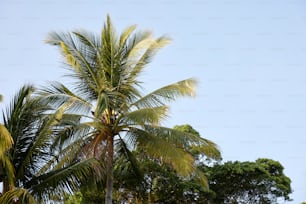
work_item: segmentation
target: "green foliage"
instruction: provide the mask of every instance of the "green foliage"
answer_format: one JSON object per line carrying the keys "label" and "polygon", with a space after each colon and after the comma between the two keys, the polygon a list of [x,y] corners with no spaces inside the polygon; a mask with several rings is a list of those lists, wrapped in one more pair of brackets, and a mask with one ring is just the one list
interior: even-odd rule
{"label": "green foliage", "polygon": [[[122,176],[120,168],[115,171],[116,181],[114,185],[115,189],[114,200],[119,203],[123,202],[138,203],[189,203],[207,200],[208,197],[213,197],[214,193],[194,177],[196,176],[180,177],[170,165],[162,164],[160,161],[146,157],[141,152],[135,153],[140,162],[140,167],[143,174],[142,178],[126,174]],[[131,169],[126,169],[132,172]]]}
{"label": "green foliage", "polygon": [[4,190],[9,190],[14,184],[15,180],[14,169],[9,153],[8,153],[14,144],[14,141],[11,135],[7,129],[4,125],[0,124],[0,182],[4,182]]}
{"label": "green foliage", "polygon": [[121,34],[117,34],[108,15],[104,27],[98,36],[84,30],[76,30],[68,33],[52,32],[48,35],[47,43],[58,47],[67,65],[67,69],[74,82],[72,90],[60,83],[53,83],[48,87],[41,91],[40,96],[56,109],[64,105],[68,107],[70,113],[80,115],[86,122],[79,126],[75,132],[80,140],[85,141],[86,145],[82,146],[82,154],[87,157],[94,157],[99,159],[103,164],[106,174],[106,203],[111,203],[113,179],[113,164],[124,158],[130,163],[133,170],[137,172],[137,161],[130,151],[141,150],[151,158],[172,166],[178,174],[185,176],[193,174],[195,170],[195,160],[189,151],[190,147],[198,146],[201,150],[205,148],[208,157],[214,157],[218,151],[217,146],[212,142],[196,135],[161,126],[161,121],[168,117],[168,103],[174,101],[179,97],[194,96],[195,92],[196,80],[192,78],[179,81],[175,83],[165,86],[145,95],[142,94],[142,82],[138,80],[141,74],[158,51],[170,42],[170,39],[164,36],[155,38],[150,31],[140,32],[134,32],[136,26],[131,26],[125,29]]}
{"label": "green foliage", "polygon": [[172,128],[178,130],[179,130],[179,131],[187,133],[190,133],[199,137],[200,137],[200,133],[196,130],[190,125],[189,124],[186,124],[182,125],[177,125]]}
{"label": "green foliage", "polygon": [[19,204],[28,203],[43,203],[54,197],[63,195],[64,192],[77,189],[80,182],[81,181],[94,174],[98,177],[100,168],[100,164],[96,159],[76,161],[76,156],[73,150],[73,144],[59,145],[55,145],[59,138],[65,140],[62,136],[67,133],[66,129],[71,127],[67,119],[78,120],[79,118],[73,119],[64,114],[64,107],[58,110],[53,114],[47,114],[52,111],[46,103],[36,98],[32,94],[35,90],[33,86],[23,86],[15,96],[6,112],[3,112],[3,125],[0,125],[0,162],[0,181],[3,182],[3,193],[0,197],[0,203],[5,204],[10,203],[17,199]]}
{"label": "green foliage", "polygon": [[[116,203],[128,202],[133,203],[180,203],[205,202],[215,197],[215,193],[207,188],[207,181],[203,173],[197,168],[193,174],[186,177],[179,176],[173,166],[164,163],[160,160],[145,154],[141,148],[138,148],[137,151],[129,152],[129,158],[122,156],[115,157],[114,175],[114,179],[113,202]],[[101,182],[97,183],[93,181],[89,178],[87,182],[82,184],[81,192],[82,192],[84,203],[99,203],[103,202],[104,196],[100,193],[105,191],[105,183]],[[117,151],[126,151],[124,143],[116,143],[122,145]],[[134,158],[138,161],[131,162],[131,158]],[[180,133],[185,134],[181,130]]]}
{"label": "green foliage", "polygon": [[292,192],[290,185],[291,181],[288,177],[284,175],[282,166],[279,162],[269,159],[259,159],[254,162],[227,162],[223,164],[218,164],[211,167],[207,167],[202,169],[207,173],[211,190],[213,190],[216,194],[216,198],[213,202],[217,203],[256,203],[260,204],[277,203],[277,199],[290,200],[289,194]]}
{"label": "green foliage", "polygon": [[189,203],[198,202],[201,200],[203,201],[207,199],[207,197],[212,195],[212,193],[207,187],[197,180],[194,176],[188,177],[181,177],[176,174],[174,170],[170,167],[165,165],[161,166],[155,161],[151,160],[147,160],[143,162],[143,167],[146,174],[145,180],[143,183],[146,187],[146,192],[149,192],[147,198],[153,203]]}
{"label": "green foliage", "polygon": [[223,164],[218,164],[208,167],[201,163],[200,171],[208,176],[209,189],[206,187],[193,176],[185,177],[178,176],[170,165],[161,165],[160,161],[145,157],[139,152],[137,157],[141,157],[141,166],[144,176],[140,183],[138,179],[132,180],[119,177],[115,186],[117,195],[117,201],[148,203],[202,203],[207,204],[218,203],[237,203],[246,204],[250,203],[257,204],[275,204],[282,199],[287,201],[290,200],[289,194],[291,193],[290,179],[283,173],[283,167],[279,162],[269,159],[259,159],[254,162],[227,162]]}
{"label": "green foliage", "polygon": [[89,178],[84,182],[83,182],[81,187],[80,190],[80,191],[82,195],[82,204],[87,204],[104,203],[105,197],[105,179],[100,180],[102,181],[96,182],[94,178]]}
{"label": "green foliage", "polygon": [[75,192],[77,193],[72,194],[74,195],[68,196],[67,197],[64,201],[64,204],[82,204],[83,196],[81,192]]}
{"label": "green foliage", "polygon": [[21,188],[14,188],[4,193],[0,198],[0,203],[3,204],[14,204],[18,202],[16,202],[16,200],[20,201],[18,203],[24,204],[35,204],[37,203],[34,198],[28,190]]}

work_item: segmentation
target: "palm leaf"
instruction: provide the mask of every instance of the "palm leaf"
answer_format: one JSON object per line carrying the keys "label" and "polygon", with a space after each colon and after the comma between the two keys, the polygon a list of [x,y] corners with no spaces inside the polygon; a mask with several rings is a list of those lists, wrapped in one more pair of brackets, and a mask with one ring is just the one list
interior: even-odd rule
{"label": "palm leaf", "polygon": [[128,141],[132,141],[135,140],[137,148],[144,151],[148,155],[154,158],[158,159],[162,162],[169,164],[180,174],[184,176],[191,174],[194,170],[194,158],[187,152],[183,148],[170,143],[159,137],[144,130],[135,128],[127,134]]}
{"label": "palm leaf", "polygon": [[7,131],[6,127],[1,124],[0,125],[0,160],[2,159],[6,152],[7,151],[13,146],[14,142],[12,137],[8,130]]}
{"label": "palm leaf", "polygon": [[43,198],[44,196],[49,197],[60,193],[61,195],[63,191],[69,191],[78,189],[78,187],[81,181],[86,181],[87,177],[93,177],[97,179],[97,180],[101,178],[102,173],[100,164],[97,160],[93,159],[90,159],[74,163],[67,166],[63,168],[52,171],[37,177],[33,179],[29,182],[24,185],[36,193],[34,194],[37,196]]}
{"label": "palm leaf", "polygon": [[[20,135],[18,134],[20,133],[15,131],[21,131],[20,128],[15,128],[20,120],[23,112],[23,107],[25,102],[28,98],[30,94],[34,91],[34,87],[30,85],[24,85],[19,91],[14,97],[14,98],[10,104],[9,108],[7,108],[6,113],[5,115],[3,112],[3,119],[5,127],[7,128],[14,140],[15,142],[16,136],[16,135]],[[30,117],[28,118],[24,118],[26,122],[27,121],[32,121],[26,119],[31,119]]]}
{"label": "palm leaf", "polygon": [[54,109],[57,109],[64,104],[67,103],[69,104],[69,110],[74,111],[74,110],[80,112],[88,113],[92,106],[90,103],[79,96],[75,94],[64,85],[58,82],[53,82],[52,84],[51,82],[49,87],[45,87],[42,89],[38,91],[39,96],[40,100],[44,100],[42,101],[47,102],[52,105],[53,105]]}
{"label": "palm leaf", "polygon": [[[6,129],[9,131],[14,143],[10,149],[7,153],[8,158],[6,164],[10,166],[5,167],[8,175],[13,170],[11,169],[15,169],[15,179],[24,179],[19,177],[19,173],[20,171],[24,172],[24,169],[29,167],[27,165],[23,166],[24,159],[27,154],[26,152],[31,145],[35,136],[34,132],[37,130],[37,119],[41,117],[41,113],[49,109],[47,105],[35,100],[33,100],[30,96],[33,91],[34,91],[34,87],[28,85],[21,88],[20,90],[15,96],[11,104],[9,109],[7,109],[7,115],[3,114],[3,118]],[[31,174],[30,168],[27,170],[27,176]]]}
{"label": "palm leaf", "polygon": [[[151,62],[151,61],[154,56],[158,51],[160,49],[166,45],[170,42],[170,39],[165,37],[161,37],[156,40],[152,39],[148,39],[141,41],[141,45],[139,42],[133,49],[129,54],[129,57],[133,56],[134,52],[141,56],[135,60],[135,63],[132,59],[132,63],[131,66],[133,67],[131,71],[130,69],[127,75],[127,81],[129,81],[129,83],[139,83],[134,79],[136,79],[147,64]],[[140,49],[140,51],[144,50],[143,52],[139,52]]]}
{"label": "palm leaf", "polygon": [[124,124],[139,125],[151,124],[154,125],[159,125],[161,121],[167,117],[168,106],[159,106],[159,107],[145,108],[135,110],[127,113],[122,116],[122,118],[118,119],[122,121],[120,122]]}
{"label": "palm leaf", "polygon": [[79,91],[84,93],[89,92],[94,93],[100,89],[100,84],[95,72],[96,68],[94,67],[96,63],[98,53],[91,47],[86,44],[84,44],[86,37],[76,31],[72,34],[68,33],[58,33],[54,32],[50,33],[46,42],[50,44],[56,45],[60,47],[62,54],[69,66],[72,71],[73,75],[80,83]]}
{"label": "palm leaf", "polygon": [[52,142],[50,136],[54,132],[54,127],[58,125],[62,119],[64,112],[67,108],[69,104],[63,104],[54,114],[46,115],[42,123],[37,124],[37,133],[31,137],[22,139],[20,140],[24,141],[20,144],[24,144],[26,139],[28,141],[29,145],[22,149],[22,154],[23,158],[19,165],[19,168],[16,169],[16,175],[21,178],[25,173],[25,171],[29,171],[29,167],[32,166],[31,168],[37,167],[38,163],[49,157],[47,153],[49,149],[51,142]]}
{"label": "palm leaf", "polygon": [[23,188],[15,188],[3,194],[0,198],[0,204],[11,204],[15,203],[24,204],[36,204],[36,202],[34,198],[29,191]]}
{"label": "palm leaf", "polygon": [[195,94],[195,87],[196,83],[195,79],[190,78],[192,79],[189,79],[183,80],[173,84],[171,84],[156,90],[145,96],[139,99],[139,100],[132,104],[132,106],[135,106],[139,108],[144,107],[152,107],[157,106],[164,105],[164,102],[169,102],[174,101],[177,97],[186,96],[194,96]]}
{"label": "palm leaf", "polygon": [[[119,162],[115,162],[118,164],[114,167],[120,168],[121,173],[127,174],[131,174],[136,177],[136,179],[142,180],[140,179],[143,177],[143,173],[142,172],[135,156],[129,149],[123,138],[119,137],[115,144],[117,155],[117,160],[119,160]],[[126,164],[129,163],[130,165]],[[132,173],[131,171],[132,169]]]}
{"label": "palm leaf", "polygon": [[217,160],[221,159],[221,154],[217,145],[213,142],[207,139],[201,137],[197,135],[190,133],[183,132],[175,129],[160,126],[158,127],[150,125],[145,125],[145,130],[155,135],[164,139],[168,142],[184,148],[187,151],[194,153],[203,154],[209,158],[215,159]]}
{"label": "palm leaf", "polygon": [[136,25],[132,25],[126,28],[125,29],[120,36],[119,45],[121,49],[125,46],[127,41],[130,37],[132,33],[136,28]]}
{"label": "palm leaf", "polygon": [[201,185],[202,183],[202,186],[208,189],[209,189],[209,187],[208,180],[206,176],[202,170],[198,168],[196,168],[194,172],[194,179],[200,183]]}
{"label": "palm leaf", "polygon": [[[0,159],[1,162],[0,167],[0,168],[3,172],[0,173],[4,173],[7,179],[8,184],[10,188],[14,186],[15,178],[16,180],[15,173],[14,165],[12,164],[10,156],[5,156]],[[3,182],[2,178],[1,181]]]}

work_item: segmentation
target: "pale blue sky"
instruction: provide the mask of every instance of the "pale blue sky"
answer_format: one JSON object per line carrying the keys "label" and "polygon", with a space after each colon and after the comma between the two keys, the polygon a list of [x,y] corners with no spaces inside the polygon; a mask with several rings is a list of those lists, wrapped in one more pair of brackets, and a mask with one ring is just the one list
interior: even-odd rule
{"label": "pale blue sky", "polygon": [[62,67],[60,54],[57,49],[43,43],[47,33],[52,30],[62,30],[66,31],[76,28],[84,28],[98,33],[103,25],[107,13],[109,13],[118,31],[131,24],[137,24],[139,29],[152,29],[157,36],[167,34],[173,39],[172,43],[158,54],[143,76],[144,87],[149,90],[189,77],[196,77],[199,82],[196,98],[179,100],[171,106],[171,116],[164,124],[168,126],[189,123],[203,135],[219,144],[225,160],[254,160],[260,157],[266,157],[280,161],[285,166],[285,172],[292,180],[294,204],[306,201],[306,133],[306,0],[207,0],[162,0],[149,1],[133,0],[120,1],[114,0],[93,0],[89,1],[75,0],[54,0],[10,1],[0,0],[0,71],[0,91],[5,97],[4,103],[0,105],[1,110],[20,86],[27,82],[42,86],[48,80],[67,80],[61,77],[65,71]]}

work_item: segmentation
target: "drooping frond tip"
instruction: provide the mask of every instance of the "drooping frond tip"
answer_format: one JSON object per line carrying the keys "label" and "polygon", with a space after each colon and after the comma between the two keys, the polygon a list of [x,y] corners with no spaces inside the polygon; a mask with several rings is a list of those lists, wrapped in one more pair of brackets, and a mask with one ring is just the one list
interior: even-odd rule
{"label": "drooping frond tip", "polygon": [[2,150],[4,152],[11,148],[11,147],[14,143],[13,139],[10,134],[8,130],[6,129],[4,125],[0,124],[0,157],[1,159],[1,154]]}
{"label": "drooping frond tip", "polygon": [[47,44],[53,45],[57,45],[56,46],[60,44],[59,34],[58,34],[55,32],[49,32],[45,40],[43,41]]}
{"label": "drooping frond tip", "polygon": [[185,86],[187,91],[189,91],[189,96],[194,97],[196,96],[196,87],[198,83],[196,79],[195,78],[192,78],[182,81],[183,82]]}

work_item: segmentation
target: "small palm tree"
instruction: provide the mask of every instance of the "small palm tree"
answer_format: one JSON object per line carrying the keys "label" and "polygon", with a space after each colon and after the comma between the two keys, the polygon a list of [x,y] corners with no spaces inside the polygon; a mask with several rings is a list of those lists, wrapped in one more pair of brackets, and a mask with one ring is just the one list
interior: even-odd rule
{"label": "small palm tree", "polygon": [[167,117],[168,108],[166,104],[181,96],[193,96],[196,81],[192,79],[183,80],[161,88],[146,95],[141,94],[141,83],[138,79],[143,70],[160,48],[168,44],[170,40],[165,37],[153,38],[151,32],[144,32],[134,33],[135,26],[128,27],[118,37],[108,15],[100,36],[83,30],[79,30],[69,33],[51,32],[48,37],[47,43],[58,46],[68,66],[69,74],[74,80],[73,90],[60,83],[52,83],[50,87],[41,91],[41,96],[56,107],[60,107],[64,104],[68,105],[71,113],[82,113],[85,119],[82,127],[87,127],[88,132],[84,132],[82,139],[87,141],[86,153],[98,158],[105,164],[106,178],[106,189],[105,204],[112,204],[113,172],[114,161],[122,156],[128,159],[131,163],[137,164],[130,150],[139,148],[151,157],[160,159],[163,163],[169,163],[180,175],[188,175],[194,171],[194,157],[187,151],[188,147],[196,144],[200,146],[209,146],[213,149],[217,149],[214,143],[205,139],[178,131],[173,129],[160,126],[161,121]]}
{"label": "small palm tree", "polygon": [[[64,136],[68,131],[67,127],[72,127],[70,123],[78,121],[74,117],[63,114],[64,107],[60,108],[55,114],[49,115],[48,112],[52,111],[46,104],[31,96],[34,90],[34,86],[24,86],[16,95],[9,108],[3,114],[3,124],[0,125],[0,180],[3,184],[3,191],[0,200],[0,204],[17,203],[28,203],[32,204],[37,202],[41,203],[48,200],[53,196],[59,196],[66,192],[77,188],[81,179],[85,178],[93,173],[92,167],[100,167],[99,163],[95,160],[86,160],[79,162],[76,160],[72,145],[64,145]],[[61,141],[63,145],[56,145]]]}

